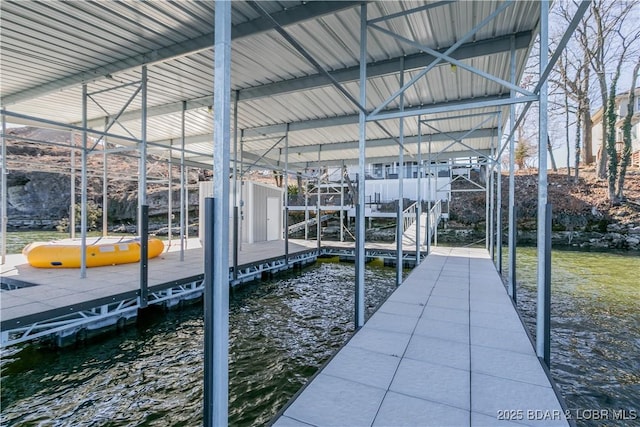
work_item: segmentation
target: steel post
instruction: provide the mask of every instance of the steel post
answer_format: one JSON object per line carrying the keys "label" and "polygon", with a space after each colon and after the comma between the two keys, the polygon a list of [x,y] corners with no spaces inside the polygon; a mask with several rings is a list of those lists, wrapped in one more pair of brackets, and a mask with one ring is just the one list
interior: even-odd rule
{"label": "steel post", "polygon": [[321,148],[319,145],[318,149],[317,182],[317,189],[316,222],[317,244],[317,248],[318,254],[320,254],[321,248],[321,223],[320,219],[321,215],[321,171],[320,163],[321,159]]}
{"label": "steel post", "polygon": [[239,89],[234,92],[233,123],[234,134],[233,132],[234,149],[232,174],[233,186],[233,267],[233,279],[236,283],[238,276],[239,239],[239,230],[240,224],[239,220],[238,197],[238,174],[237,172],[238,166],[238,111]]}
{"label": "steel post", "polygon": [[432,151],[431,142],[431,137],[429,137],[428,142],[428,161],[427,178],[429,193],[427,204],[427,219],[426,236],[425,236],[427,244],[427,254],[431,254],[431,247],[432,225],[432,214],[431,210],[432,206],[432,201],[434,197],[434,192],[432,186],[432,163],[431,155]]}
{"label": "steel post", "polygon": [[[404,118],[399,118],[399,135],[400,143],[398,151],[398,161],[399,165],[398,176],[398,198],[397,221],[396,246],[396,286],[400,286],[402,282],[403,266],[403,244],[404,222],[403,216],[404,204],[404,143]],[[404,86],[404,58],[400,57],[400,86]],[[399,107],[400,111],[404,111],[404,91],[399,98],[400,103]]]}
{"label": "steel post", "polygon": [[490,250],[490,208],[489,210],[490,202],[490,164],[489,159],[485,157],[485,246],[487,250]]}
{"label": "steel post", "polygon": [[[355,328],[357,329],[363,326],[365,319],[364,306],[365,293],[364,286],[365,252],[365,174],[366,128],[366,112],[360,109],[359,116],[359,173],[357,178],[358,182],[358,201],[356,207],[356,238],[355,253],[356,257],[355,262],[356,269],[355,286]],[[360,93],[360,105],[366,108],[367,60],[367,4],[363,3],[360,8],[360,71],[359,75]]]}
{"label": "steel post", "polygon": [[[107,138],[106,135],[103,139],[103,190],[102,213],[102,233],[103,237],[106,237],[108,233],[108,192],[107,153]],[[108,128],[109,122],[108,117],[105,117],[105,134],[108,130],[107,126]]]}
{"label": "steel post", "polygon": [[140,308],[145,308],[147,304],[146,290],[148,279],[148,223],[147,190],[147,174],[146,170],[147,140],[147,66],[142,66],[141,75],[141,135],[139,165],[138,200],[139,213],[138,220],[138,232],[140,235],[140,266],[139,270],[140,276],[140,287],[141,291],[140,298]]}
{"label": "steel post", "polygon": [[140,221],[139,225],[140,229],[140,250],[141,254],[140,259],[140,287],[139,308],[144,310],[148,305],[148,205],[145,204],[140,207]]}
{"label": "steel post", "polygon": [[1,197],[1,204],[0,231],[1,237],[0,248],[1,264],[5,264],[6,260],[7,246],[6,239],[8,216],[7,211],[8,207],[7,198],[7,181],[8,175],[6,155],[7,152],[6,147],[7,143],[6,132],[6,119],[3,107],[1,122],[2,127],[1,146],[2,167],[1,174],[2,181],[0,199]]}
{"label": "steel post", "polygon": [[88,136],[86,127],[87,123],[87,84],[82,84],[82,128],[83,126],[82,137],[81,166],[81,263],[80,278],[86,278],[86,264],[87,260],[86,255],[87,223],[87,141]]}
{"label": "steel post", "polygon": [[173,141],[171,141],[169,146],[168,167],[168,213],[167,218],[168,236],[168,246],[170,247],[172,243],[172,235],[173,213],[173,167],[172,163],[173,149]]}
{"label": "steel post", "polygon": [[205,331],[204,340],[204,415],[203,424],[210,427],[214,426],[213,403],[213,394],[216,387],[215,380],[217,379],[214,375],[214,360],[212,351],[214,335],[214,320],[215,308],[213,298],[210,296],[215,292],[214,277],[214,257],[215,233],[213,224],[214,222],[214,198],[207,197],[204,201],[205,205],[205,217],[202,223],[204,227],[203,241],[204,251],[204,289],[205,294],[204,305],[204,327]]}
{"label": "steel post", "polygon": [[205,292],[205,302],[212,308],[204,314],[209,327],[204,329],[208,345],[205,344],[205,368],[204,425],[210,427],[226,427],[228,423],[228,398],[229,306],[229,194],[230,134],[231,28],[231,1],[215,0],[214,85],[214,102],[213,181],[213,235],[206,236],[207,245],[213,244],[210,258],[205,259],[205,264],[212,264],[213,270],[210,275],[209,292]]}
{"label": "steel post", "polygon": [[181,120],[181,143],[180,166],[180,240],[180,261],[184,263],[185,237],[185,219],[186,197],[186,187],[187,183],[185,177],[185,123],[186,101],[182,101]]}
{"label": "steel post", "polygon": [[307,178],[304,191],[305,213],[305,224],[304,233],[305,231],[304,238],[306,240],[308,240],[309,236],[309,223],[308,225],[309,219],[309,206],[308,202],[309,202],[308,198],[309,194],[308,195],[309,185],[309,181]]}
{"label": "steel post", "polygon": [[421,143],[421,117],[418,115],[418,148],[417,146],[418,159],[417,192],[416,203],[417,203],[416,212],[416,234],[415,238],[416,266],[421,262],[421,236],[420,231],[422,207],[422,195],[421,178],[423,166],[422,162]]}
{"label": "steel post", "polygon": [[71,165],[70,176],[70,199],[69,220],[69,224],[70,238],[75,239],[76,223],[76,160],[75,151],[76,153],[75,144],[75,132],[72,131],[70,136],[71,138],[70,144],[71,148],[71,157],[70,161]]}
{"label": "steel post", "polygon": [[345,167],[345,163],[343,160],[342,165],[341,171],[340,194],[340,207],[341,205],[339,216],[340,214],[340,241],[343,242],[344,240],[344,181]]}
{"label": "steel post", "polygon": [[[498,272],[502,277],[502,247],[503,249],[502,240],[502,172],[500,159],[496,158],[497,168],[496,174],[497,178],[497,187],[496,191],[497,195],[496,200],[496,234],[497,252],[496,256],[497,260],[497,268]],[[498,119],[498,135],[502,135],[502,114],[499,112]],[[500,139],[498,136],[498,148],[500,145]]]}
{"label": "steel post", "polygon": [[[537,257],[538,261],[537,278],[537,306],[536,329],[536,350],[538,357],[544,359],[548,351],[548,343],[544,336],[548,326],[547,321],[548,317],[546,299],[548,288],[546,278],[550,270],[550,253],[547,257],[548,246],[547,239],[551,237],[547,232],[547,199],[548,193],[547,170],[547,151],[548,119],[547,115],[548,101],[548,86],[547,81],[539,82],[540,88],[539,112],[538,171],[538,213],[537,236]],[[548,0],[540,0],[540,54],[539,67],[541,76],[548,64],[548,22],[549,4]]]}
{"label": "steel post", "polygon": [[[495,266],[495,170],[493,162],[488,163],[489,179],[488,185],[489,189],[489,214],[488,218],[489,224],[489,250],[492,261]],[[491,141],[491,159],[493,160],[495,151],[494,148],[494,140],[492,136]]]}
{"label": "steel post", "polygon": [[289,261],[289,233],[288,229],[289,225],[289,197],[288,193],[289,189],[288,176],[289,145],[289,136],[288,123],[285,135],[285,170],[284,185],[285,189],[284,194],[284,237],[285,263],[288,267]]}
{"label": "steel post", "polygon": [[185,216],[184,214],[185,222],[185,238],[184,240],[185,244],[184,248],[186,249],[188,248],[189,230],[189,190],[188,185],[189,181],[189,177],[188,173],[189,169],[186,165],[185,168],[186,181],[185,190]]}
{"label": "steel post", "polygon": [[545,271],[544,284],[544,332],[543,336],[544,344],[544,350],[543,359],[548,368],[550,365],[550,333],[551,329],[550,325],[551,319],[551,315],[550,311],[551,307],[551,240],[552,204],[548,203],[546,205],[546,218],[545,229],[548,237],[545,241],[545,263],[547,267]]}
{"label": "steel post", "polygon": [[[516,245],[517,229],[515,199],[515,137],[514,133],[510,131],[509,144],[509,222],[508,252],[509,266],[508,292],[514,302],[517,303],[516,274]],[[515,39],[512,36],[511,42],[510,59],[510,80],[515,83],[516,73]],[[515,124],[515,105],[511,104],[509,108],[509,122],[512,129]],[[511,97],[515,97],[515,92],[511,91]]]}

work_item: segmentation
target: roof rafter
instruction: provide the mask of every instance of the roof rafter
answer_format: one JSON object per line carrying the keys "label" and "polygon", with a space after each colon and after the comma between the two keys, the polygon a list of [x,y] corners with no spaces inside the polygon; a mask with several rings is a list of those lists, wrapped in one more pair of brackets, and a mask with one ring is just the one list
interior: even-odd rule
{"label": "roof rafter", "polygon": [[[429,115],[430,111],[439,112],[446,107],[449,112],[459,111],[476,108],[485,107],[486,102],[494,102],[499,103],[500,101],[509,102],[510,98],[508,94],[466,99],[460,100],[414,107],[403,109],[408,116],[413,112],[419,112],[423,115]],[[289,131],[292,132],[327,127],[358,124],[359,118],[359,114],[350,114],[347,115],[299,121],[289,123]],[[243,129],[243,133],[244,137],[255,137],[281,133],[285,133],[286,123],[276,124]],[[399,109],[385,111],[385,114],[394,114],[399,112]]]}
{"label": "roof rafter", "polygon": [[[238,91],[239,101],[247,101],[326,86],[331,84],[328,78],[319,73],[313,75],[276,82],[244,89]],[[506,36],[464,44],[451,55],[454,59],[465,60],[488,55],[509,52],[512,38],[515,40],[515,50],[527,49],[531,41],[532,33],[528,31]],[[367,64],[367,71],[368,78],[373,78],[400,72],[400,58],[398,57]],[[427,66],[435,57],[423,52],[405,56],[405,72]],[[340,83],[359,80],[359,66],[354,66],[328,72]],[[182,108],[182,101],[156,106],[148,107],[147,112],[148,117],[179,112]],[[213,97],[209,96],[187,100],[186,110],[202,108],[212,105]],[[123,114],[121,121],[138,120],[141,114],[140,110],[133,110]],[[104,117],[92,119],[88,123],[88,127],[96,127],[104,125]],[[444,52],[448,48],[443,48],[439,50]]]}
{"label": "roof rafter", "polygon": [[[110,63],[94,69],[71,75],[65,78],[50,82],[15,93],[3,96],[2,105],[7,106],[80,84],[103,79],[109,75],[127,70],[142,65],[161,62],[200,51],[212,48],[214,40],[214,32],[207,34],[172,45]],[[327,2],[310,2],[278,12],[272,14],[282,26],[286,26],[333,13],[359,5],[362,1],[329,1]],[[255,35],[272,29],[273,25],[270,20],[261,17],[251,21],[236,25],[232,29],[231,39],[238,39]]]}

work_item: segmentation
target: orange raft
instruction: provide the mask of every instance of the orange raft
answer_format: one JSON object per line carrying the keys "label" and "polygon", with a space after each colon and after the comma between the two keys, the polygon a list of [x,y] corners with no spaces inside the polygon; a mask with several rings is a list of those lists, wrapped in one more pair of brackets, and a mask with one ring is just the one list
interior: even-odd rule
{"label": "orange raft", "polygon": [[[77,239],[65,239],[51,242],[34,242],[26,246],[22,252],[31,266],[41,268],[81,268],[81,241]],[[140,239],[103,237],[98,239],[87,239],[86,252],[86,267],[104,266],[140,262]],[[161,254],[164,249],[163,241],[152,237],[148,242],[148,259],[153,258]]]}

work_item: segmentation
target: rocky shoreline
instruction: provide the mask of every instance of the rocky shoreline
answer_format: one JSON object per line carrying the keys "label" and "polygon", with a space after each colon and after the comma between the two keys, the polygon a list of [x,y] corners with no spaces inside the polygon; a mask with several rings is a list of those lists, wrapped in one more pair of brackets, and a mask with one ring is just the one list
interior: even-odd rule
{"label": "rocky shoreline", "polygon": [[[604,232],[586,231],[554,231],[551,236],[553,248],[572,248],[588,250],[617,250],[640,251],[640,226],[633,227],[622,230],[616,224],[612,224],[611,231]],[[484,244],[485,235],[484,230],[480,231],[472,229],[444,229],[438,231],[438,241],[450,244],[472,244],[478,242]],[[537,232],[533,230],[517,230],[517,245],[535,246],[537,242]],[[503,245],[508,245],[507,236],[503,235]]]}

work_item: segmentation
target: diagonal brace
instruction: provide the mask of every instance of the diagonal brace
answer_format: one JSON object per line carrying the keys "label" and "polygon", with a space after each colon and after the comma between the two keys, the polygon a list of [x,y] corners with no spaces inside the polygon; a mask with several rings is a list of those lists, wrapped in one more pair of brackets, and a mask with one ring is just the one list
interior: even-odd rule
{"label": "diagonal brace", "polygon": [[[117,122],[119,118],[126,110],[141,90],[143,85],[139,85],[120,110],[110,121],[107,125],[104,131],[105,133],[109,131],[112,126]],[[90,95],[87,95],[88,98],[92,99],[93,102],[106,113],[109,114],[106,110],[104,110],[100,104]],[[89,151],[93,151],[99,142],[103,139],[104,135],[101,135],[96,141]],[[123,129],[129,133],[127,129],[123,127]],[[129,134],[133,137],[135,136]]]}
{"label": "diagonal brace", "polygon": [[[341,93],[361,111],[367,115],[366,108],[362,105],[319,63],[305,50],[303,46],[284,29],[257,1],[249,1],[248,3],[253,9],[271,22],[277,32],[324,76],[328,79],[337,90]],[[381,124],[376,121],[376,125],[391,138],[395,141],[413,158],[413,155],[398,139]]]}
{"label": "diagonal brace", "polygon": [[[477,33],[480,29],[486,25],[513,3],[513,0],[509,0],[505,2],[492,13],[468,32],[454,44],[450,48],[445,51],[443,55],[448,56]],[[370,115],[373,116],[378,113],[408,88],[412,86],[417,81],[442,61],[442,58],[438,57],[427,66],[427,67],[416,75],[395,92],[373,111]]]}
{"label": "diagonal brace", "polygon": [[533,93],[519,86],[498,77],[490,74],[467,64],[450,56],[443,54],[420,43],[411,40],[396,33],[377,25],[370,25],[371,28],[375,29],[424,52],[442,60],[450,63],[501,85],[528,96],[534,95]]}

